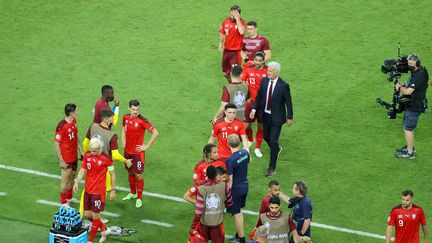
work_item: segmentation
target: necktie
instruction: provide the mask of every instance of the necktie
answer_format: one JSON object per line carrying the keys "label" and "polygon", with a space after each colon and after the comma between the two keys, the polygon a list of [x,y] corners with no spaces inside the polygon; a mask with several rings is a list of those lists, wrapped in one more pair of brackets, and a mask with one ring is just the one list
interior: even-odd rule
{"label": "necktie", "polygon": [[271,103],[272,91],[273,81],[270,80],[270,86],[267,97],[267,105],[266,109],[270,111],[271,109]]}

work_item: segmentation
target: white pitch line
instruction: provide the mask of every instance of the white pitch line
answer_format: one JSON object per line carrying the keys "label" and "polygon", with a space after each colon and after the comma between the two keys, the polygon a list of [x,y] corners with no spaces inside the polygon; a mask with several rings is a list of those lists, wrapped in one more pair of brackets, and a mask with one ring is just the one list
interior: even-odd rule
{"label": "white pitch line", "polygon": [[[61,203],[55,202],[39,199],[35,201],[38,203],[48,205],[60,207],[63,205]],[[120,217],[120,215],[116,213],[113,213],[108,211],[104,211],[100,213],[107,216],[116,217]]]}
{"label": "white pitch line", "polygon": [[144,220],[139,221],[143,223],[156,225],[169,228],[172,227],[173,227],[173,225],[168,223],[157,221],[146,219],[142,219]]}
{"label": "white pitch line", "polygon": [[0,192],[0,196],[6,196],[8,194],[5,192]]}
{"label": "white pitch line", "polygon": [[[355,230],[334,226],[328,225],[312,222],[311,225],[315,227],[353,234],[355,234],[372,238],[385,239],[385,236],[367,232]],[[26,169],[10,166],[0,164],[0,169],[4,169],[12,171],[20,172],[35,175],[53,178],[60,179],[62,178],[60,176],[47,173],[33,170]],[[155,193],[147,192],[143,192],[143,194],[151,197],[155,197],[174,201],[186,203],[186,201],[181,198]],[[254,215],[258,215],[258,212],[247,210],[243,210],[244,214]],[[121,191],[125,191],[129,192],[129,188],[121,187],[116,188]]]}

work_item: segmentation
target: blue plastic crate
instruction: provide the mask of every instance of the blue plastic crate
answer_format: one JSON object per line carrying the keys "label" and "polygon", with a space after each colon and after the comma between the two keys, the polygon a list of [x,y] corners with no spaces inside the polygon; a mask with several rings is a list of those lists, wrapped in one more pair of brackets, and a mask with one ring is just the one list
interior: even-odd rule
{"label": "blue plastic crate", "polygon": [[49,239],[49,243],[86,243],[88,238],[87,231],[83,230],[78,233],[74,234],[69,234],[65,232],[54,230],[56,229],[52,229],[50,230]]}

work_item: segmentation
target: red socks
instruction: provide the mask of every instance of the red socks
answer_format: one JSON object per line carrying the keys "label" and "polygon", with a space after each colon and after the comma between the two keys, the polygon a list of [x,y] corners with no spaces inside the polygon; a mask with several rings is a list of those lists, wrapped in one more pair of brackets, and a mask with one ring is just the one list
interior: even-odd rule
{"label": "red socks", "polygon": [[256,145],[255,147],[259,149],[260,149],[263,139],[263,130],[259,129],[258,129],[256,133]]}
{"label": "red socks", "polygon": [[138,193],[137,197],[138,199],[142,199],[142,197],[144,186],[144,179],[140,180],[138,180],[136,181],[137,193]]}
{"label": "red socks", "polygon": [[72,189],[67,189],[66,192],[66,197],[68,200],[71,199],[73,194]]}
{"label": "red socks", "polygon": [[67,203],[67,193],[66,192],[64,193],[60,193],[60,203],[63,204]]}
{"label": "red socks", "polygon": [[88,239],[88,241],[93,241],[98,231],[98,227],[99,229],[100,227],[101,231],[106,231],[106,227],[100,219],[94,219],[92,222],[91,228],[90,235]]}
{"label": "red socks", "polygon": [[246,130],[246,134],[249,141],[249,142],[253,142],[253,129],[251,128],[247,129]]}
{"label": "red socks", "polygon": [[129,175],[128,178],[129,183],[130,187],[130,191],[132,194],[136,194],[136,191],[137,183],[135,175]]}

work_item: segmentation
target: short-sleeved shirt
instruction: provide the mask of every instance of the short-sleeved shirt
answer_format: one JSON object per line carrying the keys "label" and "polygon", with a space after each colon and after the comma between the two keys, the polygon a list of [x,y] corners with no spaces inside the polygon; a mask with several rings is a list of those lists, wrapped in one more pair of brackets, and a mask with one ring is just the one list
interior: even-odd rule
{"label": "short-sleeved shirt", "polygon": [[58,123],[56,129],[55,136],[54,140],[59,143],[60,149],[61,154],[64,162],[69,163],[76,162],[78,159],[77,151],[78,147],[78,129],[76,123],[76,119],[69,123],[64,119]]}
{"label": "short-sleeved shirt", "polygon": [[256,70],[254,66],[252,66],[248,68],[245,68],[242,74],[241,79],[248,84],[250,93],[250,95],[252,102],[254,102],[263,78],[263,77],[267,77],[268,73],[268,69],[266,65],[261,69],[257,69]]}
{"label": "short-sleeved shirt", "polygon": [[[118,148],[117,136],[115,133],[111,138],[109,142],[109,148],[110,154],[112,150],[117,150]],[[91,126],[90,126],[86,134],[86,138],[89,139],[91,139]],[[112,130],[104,127],[99,124],[98,124],[101,128],[107,130]]]}
{"label": "short-sleeved shirt", "polygon": [[422,208],[414,204],[413,204],[411,209],[407,210],[403,209],[402,205],[399,205],[393,208],[390,213],[387,222],[388,226],[394,226],[396,230],[395,231],[395,238],[394,243],[420,243],[419,234],[419,230],[420,224],[424,225],[427,223],[425,215]]}
{"label": "short-sleeved shirt", "polygon": [[248,37],[244,37],[243,39],[242,46],[242,50],[244,50],[246,55],[249,60],[253,60],[257,52],[262,52],[268,50],[270,50],[270,46],[269,42],[266,37],[262,36],[263,35],[259,35],[254,38]]}
{"label": "short-sleeved shirt", "polygon": [[259,214],[265,213],[270,211],[269,205],[269,201],[272,196],[271,196],[268,194],[263,198],[259,212]]}
{"label": "short-sleeved shirt", "polygon": [[229,147],[227,139],[229,135],[233,134],[237,134],[240,137],[246,134],[245,129],[244,123],[238,119],[235,118],[232,122],[228,122],[223,118],[218,120],[217,120],[215,124],[213,125],[212,134],[213,137],[217,137],[218,145],[218,150],[219,158],[226,158],[230,156],[231,155],[231,151]]}
{"label": "short-sleeved shirt", "polygon": [[94,117],[93,122],[96,123],[101,123],[101,111],[106,109],[111,110],[111,108],[107,102],[102,98],[99,98],[95,105],[94,112]]}
{"label": "short-sleeved shirt", "polygon": [[226,161],[227,165],[227,172],[229,176],[233,176],[232,188],[231,188],[233,196],[245,195],[248,191],[248,180],[247,176],[248,172],[248,165],[250,161],[250,156],[248,152],[244,149],[237,151],[230,156]]}
{"label": "short-sleeved shirt", "polygon": [[85,192],[89,194],[106,194],[106,174],[108,170],[108,167],[113,166],[113,161],[104,153],[94,156],[88,151],[84,156],[82,163],[81,168],[87,170],[85,181]]}
{"label": "short-sleeved shirt", "polygon": [[217,160],[210,163],[205,162],[207,161],[202,160],[196,164],[194,171],[193,178],[193,179],[195,182],[199,182],[204,181],[208,179],[206,175],[206,171],[209,166],[212,165],[215,167],[221,166],[226,169],[226,165],[225,161]]}
{"label": "short-sleeved shirt", "polygon": [[144,141],[145,131],[147,130],[151,133],[154,129],[153,125],[145,118],[141,114],[134,118],[129,114],[124,115],[122,124],[125,129],[126,137],[126,145],[124,149],[125,152],[131,154],[136,154],[141,153],[136,151],[136,145],[142,145]]}
{"label": "short-sleeved shirt", "polygon": [[[242,47],[242,42],[244,34],[240,34],[238,30],[236,20],[232,21],[230,18],[226,18],[222,23],[220,28],[219,31],[221,34],[224,34],[226,38],[224,44],[224,49],[234,51],[240,51]],[[247,28],[246,23],[243,19],[240,19],[241,23],[244,27],[245,29]]]}
{"label": "short-sleeved shirt", "polygon": [[409,78],[407,82],[407,84],[408,88],[412,88],[415,90],[412,94],[412,102],[407,103],[407,110],[419,112],[423,112],[423,105],[422,100],[425,99],[428,86],[428,82],[429,78],[427,70],[423,67],[418,70],[412,73]]}
{"label": "short-sleeved shirt", "polygon": [[[293,212],[292,217],[295,222],[297,226],[298,232],[300,235],[300,232],[306,219],[311,219],[312,221],[312,205],[310,199],[306,196],[305,196],[294,205],[293,206]],[[304,236],[310,236],[310,225],[309,227],[305,233]]]}

